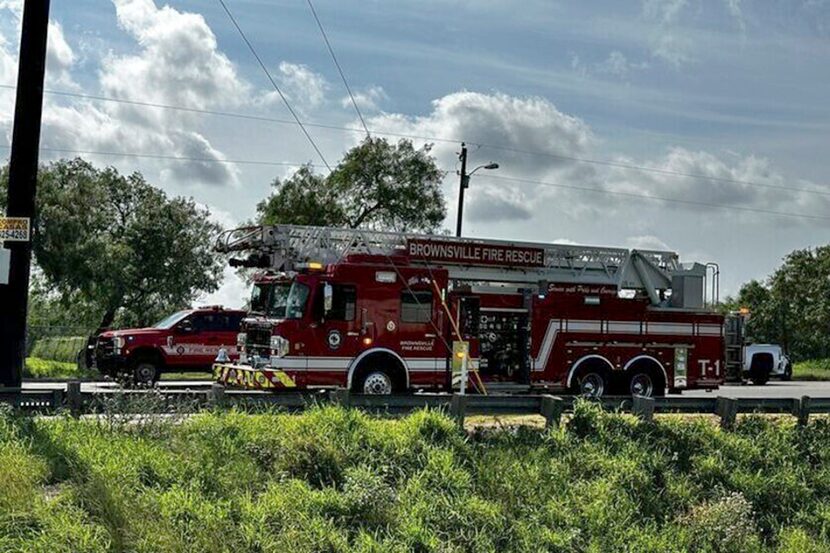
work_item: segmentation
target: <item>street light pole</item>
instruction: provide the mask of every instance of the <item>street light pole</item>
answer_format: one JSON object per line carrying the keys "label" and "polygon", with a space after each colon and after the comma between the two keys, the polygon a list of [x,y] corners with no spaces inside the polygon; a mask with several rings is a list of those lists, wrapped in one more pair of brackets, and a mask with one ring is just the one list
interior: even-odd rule
{"label": "street light pole", "polygon": [[469,181],[469,177],[466,172],[467,156],[467,149],[465,143],[462,142],[459,158],[461,162],[460,177],[459,187],[458,206],[456,237],[461,237],[463,216],[464,190],[468,187]]}
{"label": "street light pole", "polygon": [[[48,24],[50,0],[25,0],[23,12],[15,112],[8,178],[7,216],[33,219],[35,212],[35,195],[37,176]],[[8,242],[7,247],[11,252],[10,261],[9,284],[0,286],[0,367],[0,386],[19,387],[22,381],[22,371],[25,358],[25,340],[31,256],[31,242]]]}
{"label": "street light pole", "polygon": [[467,149],[465,143],[461,143],[461,151],[458,158],[461,162],[459,190],[457,224],[456,233],[456,237],[461,237],[463,216],[464,190],[469,187],[470,177],[477,171],[481,169],[490,170],[498,169],[500,164],[492,162],[485,165],[478,166],[469,173],[466,172],[467,162]]}

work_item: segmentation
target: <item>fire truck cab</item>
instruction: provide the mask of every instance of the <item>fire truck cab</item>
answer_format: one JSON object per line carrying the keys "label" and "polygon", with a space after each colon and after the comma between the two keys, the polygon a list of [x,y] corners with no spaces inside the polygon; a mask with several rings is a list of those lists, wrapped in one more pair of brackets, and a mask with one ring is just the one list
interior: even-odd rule
{"label": "fire truck cab", "polygon": [[685,389],[718,387],[724,376],[723,317],[703,306],[709,272],[702,264],[681,265],[673,252],[640,252],[623,249],[508,242],[315,227],[277,226],[236,229],[224,235],[216,249],[225,252],[250,251],[250,257],[235,264],[265,266],[268,270],[255,278],[250,315],[244,320],[238,338],[239,362],[215,364],[216,379],[228,385],[267,389],[337,386],[372,394],[400,393],[415,389],[448,389],[458,385],[451,369],[455,344],[464,344],[478,387],[500,383],[597,396],[616,394],[656,396]]}

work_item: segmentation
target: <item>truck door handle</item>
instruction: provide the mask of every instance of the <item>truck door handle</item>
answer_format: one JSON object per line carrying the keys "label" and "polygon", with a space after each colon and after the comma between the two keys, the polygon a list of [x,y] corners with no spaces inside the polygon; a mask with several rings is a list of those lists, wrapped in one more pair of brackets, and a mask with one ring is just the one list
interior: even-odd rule
{"label": "truck door handle", "polygon": [[436,334],[430,333],[426,333],[425,336],[427,338],[436,338]]}
{"label": "truck door handle", "polygon": [[349,331],[351,332],[347,332],[347,336],[352,337],[356,337],[360,335],[360,333],[358,332]]}

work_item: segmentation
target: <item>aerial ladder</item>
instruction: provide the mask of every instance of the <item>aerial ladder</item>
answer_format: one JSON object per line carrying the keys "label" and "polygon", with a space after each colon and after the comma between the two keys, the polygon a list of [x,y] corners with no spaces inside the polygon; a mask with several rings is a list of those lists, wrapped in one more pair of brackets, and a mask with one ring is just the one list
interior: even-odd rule
{"label": "aerial ladder", "polygon": [[[716,281],[708,283],[706,266],[698,263],[681,264],[677,252],[665,251],[469,238],[344,228],[291,225],[241,227],[225,231],[217,239],[214,250],[226,254],[248,252],[248,258],[230,260],[233,266],[265,268],[276,271],[294,271],[308,263],[335,264],[354,254],[378,255],[390,258],[408,254],[408,245],[414,241],[428,241],[433,244],[476,247],[523,248],[543,251],[543,262],[537,266],[483,266],[460,261],[441,260],[440,265],[447,270],[452,281],[487,283],[549,283],[612,286],[620,290],[644,291],[654,306],[662,305],[677,308],[702,309],[706,288],[715,289]],[[411,256],[409,262],[428,264],[436,262]],[[667,302],[666,292],[672,290],[671,301]]]}

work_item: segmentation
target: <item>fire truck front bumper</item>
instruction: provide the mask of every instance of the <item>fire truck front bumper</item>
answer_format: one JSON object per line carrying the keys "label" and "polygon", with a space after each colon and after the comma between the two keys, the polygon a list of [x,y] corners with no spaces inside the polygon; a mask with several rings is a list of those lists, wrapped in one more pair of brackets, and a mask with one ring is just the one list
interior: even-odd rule
{"label": "fire truck front bumper", "polygon": [[254,368],[250,366],[230,363],[218,363],[213,365],[214,379],[225,386],[249,389],[265,390],[286,389],[297,388],[296,382],[282,370],[269,368]]}

